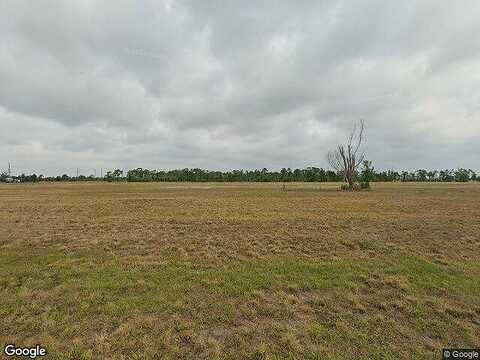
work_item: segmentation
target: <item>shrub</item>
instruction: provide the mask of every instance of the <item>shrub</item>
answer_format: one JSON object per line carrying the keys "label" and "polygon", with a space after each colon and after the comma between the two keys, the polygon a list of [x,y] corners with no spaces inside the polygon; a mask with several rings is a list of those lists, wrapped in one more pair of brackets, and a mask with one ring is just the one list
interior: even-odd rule
{"label": "shrub", "polygon": [[351,186],[348,184],[342,184],[340,188],[343,191],[357,191],[362,189],[361,185],[357,183],[355,183]]}
{"label": "shrub", "polygon": [[362,190],[370,189],[370,182],[364,181],[365,182],[361,182],[360,185],[360,186]]}
{"label": "shrub", "polygon": [[372,165],[371,161],[364,160],[363,163],[363,168],[361,172],[361,184],[360,182],[361,189],[370,189],[370,183],[373,179],[374,175],[374,169]]}

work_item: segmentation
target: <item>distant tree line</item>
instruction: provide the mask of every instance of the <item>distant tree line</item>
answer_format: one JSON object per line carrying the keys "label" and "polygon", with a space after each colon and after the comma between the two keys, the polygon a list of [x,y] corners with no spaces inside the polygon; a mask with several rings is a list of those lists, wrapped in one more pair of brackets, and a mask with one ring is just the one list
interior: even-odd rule
{"label": "distant tree line", "polygon": [[[339,182],[345,180],[342,173],[315,167],[308,167],[304,169],[296,169],[284,168],[279,171],[272,171],[265,169],[257,170],[210,171],[197,168],[189,169],[181,169],[164,171],[139,168],[130,170],[125,174],[119,169],[107,172],[104,177],[87,176],[81,175],[72,177],[66,174],[50,177],[36,174],[13,176],[11,177],[22,182],[55,181],[107,181],[152,182]],[[357,175],[359,179],[368,177],[369,181],[376,182],[380,181],[385,182],[397,181],[406,182],[457,182],[480,181],[480,177],[472,169],[461,169],[433,170],[422,169],[411,172],[404,171],[400,172],[391,170],[385,171],[379,171],[372,169]],[[0,181],[6,181],[7,173],[0,173]]]}
{"label": "distant tree line", "polygon": [[284,168],[279,171],[270,171],[265,168],[261,170],[250,170],[216,171],[211,171],[199,169],[184,169],[165,171],[158,171],[139,168],[128,171],[126,177],[127,181],[181,181],[206,182],[210,181],[215,182],[267,182],[298,181],[317,182],[338,181],[342,178],[334,171],[313,167],[309,167],[305,169],[296,169]]}

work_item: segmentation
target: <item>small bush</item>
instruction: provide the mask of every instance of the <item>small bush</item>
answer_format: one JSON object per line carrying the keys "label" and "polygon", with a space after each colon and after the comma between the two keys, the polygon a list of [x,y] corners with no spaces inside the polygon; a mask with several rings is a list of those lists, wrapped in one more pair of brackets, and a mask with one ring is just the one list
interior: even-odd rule
{"label": "small bush", "polygon": [[360,186],[362,190],[370,189],[370,182],[368,181],[364,181],[360,183]]}
{"label": "small bush", "polygon": [[364,181],[363,181],[359,183],[355,183],[351,186],[348,184],[342,184],[340,188],[340,190],[345,191],[352,191],[369,190],[370,188],[370,182]]}
{"label": "small bush", "polygon": [[342,184],[340,188],[343,191],[357,191],[362,189],[360,184],[356,183],[355,183],[351,186],[348,184]]}

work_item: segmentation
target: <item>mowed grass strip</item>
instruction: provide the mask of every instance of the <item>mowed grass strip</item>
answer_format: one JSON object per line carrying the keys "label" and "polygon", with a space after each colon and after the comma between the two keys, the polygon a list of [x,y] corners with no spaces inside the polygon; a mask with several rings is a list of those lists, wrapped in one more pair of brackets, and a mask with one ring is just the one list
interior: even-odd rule
{"label": "mowed grass strip", "polygon": [[[0,188],[0,198],[4,199],[0,262],[0,342],[30,345],[38,343],[46,346],[52,359],[184,359],[213,358],[252,359],[437,358],[441,347],[476,347],[480,336],[480,265],[477,254],[467,250],[479,246],[474,218],[478,211],[464,195],[465,188],[478,197],[477,187],[449,187],[441,191],[431,184],[393,187],[389,184],[367,194],[342,194],[329,188],[317,190],[318,184],[296,184],[284,191],[271,185],[184,187],[176,185],[165,190],[157,184],[91,184],[59,184],[60,192],[53,186],[28,187],[27,196],[20,193],[21,187]],[[463,215],[458,223],[434,221],[447,218],[443,213]],[[143,225],[132,231],[127,225],[136,220]],[[425,208],[420,201],[438,206]],[[57,224],[48,225],[57,215]],[[33,226],[17,228],[28,223]]]}
{"label": "mowed grass strip", "polygon": [[[2,297],[0,315],[4,320],[1,333],[10,334],[3,341],[46,343],[59,359],[68,355],[72,345],[76,346],[75,352],[69,355],[90,358],[108,357],[108,351],[127,358],[136,353],[150,356],[219,357],[224,353],[237,358],[235,349],[243,351],[243,356],[279,357],[332,356],[343,347],[346,354],[363,353],[366,357],[375,350],[381,358],[382,341],[389,341],[388,335],[405,336],[406,344],[412,346],[419,336],[431,333],[440,340],[460,339],[473,347],[479,329],[468,327],[468,320],[474,325],[480,311],[478,307],[480,267],[460,269],[406,256],[391,263],[393,259],[375,260],[360,264],[341,260],[330,263],[295,262],[288,259],[272,259],[269,263],[247,264],[238,267],[217,270],[209,268],[131,264],[111,259],[100,265],[96,254],[39,254],[27,257],[9,254],[2,256]],[[409,351],[427,357],[431,349],[425,344],[419,344],[405,351],[393,337],[385,348],[393,356],[407,355]],[[251,339],[250,330],[258,336]],[[462,307],[456,307],[460,299]]]}

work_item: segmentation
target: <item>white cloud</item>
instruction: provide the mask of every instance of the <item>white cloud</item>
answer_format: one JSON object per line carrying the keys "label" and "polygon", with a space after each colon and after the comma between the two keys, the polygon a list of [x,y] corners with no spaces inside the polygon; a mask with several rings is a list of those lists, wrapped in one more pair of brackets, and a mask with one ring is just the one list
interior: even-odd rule
{"label": "white cloud", "polygon": [[5,0],[0,5],[0,169],[9,160],[24,172],[60,173],[95,167],[148,167],[163,168],[193,166],[210,168],[326,166],[324,154],[335,142],[343,139],[355,120],[363,117],[367,123],[368,155],[379,168],[449,167],[464,166],[478,168],[480,124],[480,24],[480,3],[473,1],[445,3],[424,0],[419,2],[349,1],[247,2],[241,1],[148,1],[84,2],[74,3],[13,1]]}

